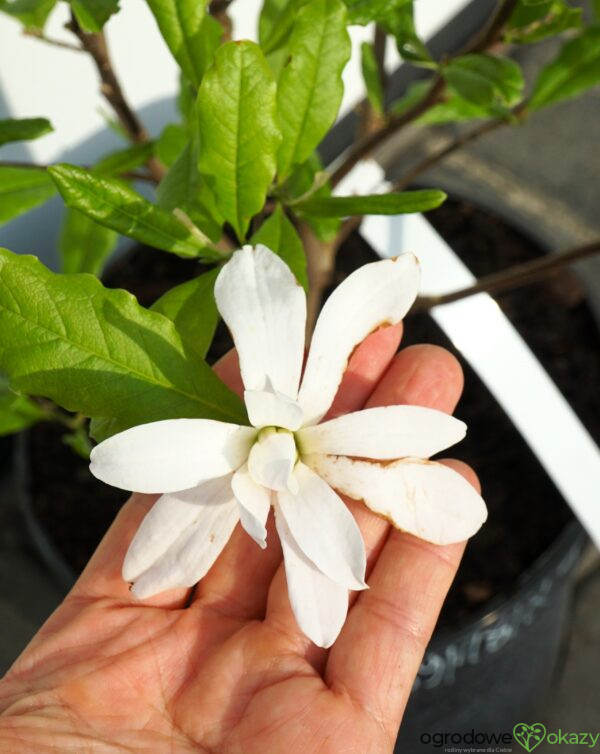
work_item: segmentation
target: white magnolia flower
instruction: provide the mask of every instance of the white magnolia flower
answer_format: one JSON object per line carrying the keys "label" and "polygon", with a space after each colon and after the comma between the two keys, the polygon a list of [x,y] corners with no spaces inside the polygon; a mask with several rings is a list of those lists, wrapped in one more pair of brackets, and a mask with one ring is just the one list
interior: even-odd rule
{"label": "white magnolia flower", "polygon": [[261,547],[266,547],[266,523],[271,505],[283,550],[290,602],[300,628],[319,646],[330,646],[342,628],[348,608],[348,590],[365,589],[365,550],[359,527],[338,492],[361,501],[398,528],[440,545],[472,536],[486,518],[485,503],[460,475],[443,465],[424,460],[464,438],[465,424],[437,410],[405,405],[366,409],[318,424],[331,406],[352,350],[378,326],[400,322],[415,299],[418,287],[418,260],[411,254],[369,264],[352,273],[329,297],[318,320],[302,377],[306,312],[306,296],[285,263],[265,246],[238,250],[220,272],[215,287],[217,306],[232,334],[238,352],[251,428],[204,419],[174,419],[136,426],[104,441],[92,451],[91,472],[100,479],[123,490],[163,493],[143,521],[127,551],[122,578],[133,583],[132,591],[140,600],[170,588],[192,586],[206,574],[226,544],[238,522]]}

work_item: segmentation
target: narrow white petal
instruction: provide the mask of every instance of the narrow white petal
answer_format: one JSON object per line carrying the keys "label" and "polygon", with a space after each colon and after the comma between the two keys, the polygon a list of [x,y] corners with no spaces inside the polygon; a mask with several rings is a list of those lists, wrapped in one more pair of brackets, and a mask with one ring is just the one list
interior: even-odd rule
{"label": "narrow white petal", "polygon": [[436,544],[446,544],[466,540],[478,530],[487,517],[486,506],[481,497],[461,475],[442,464],[416,459],[403,459],[392,463],[382,464],[370,461],[361,461],[339,456],[312,455],[305,458],[305,462],[336,489],[352,498],[363,501],[371,510],[387,519],[397,528]]}
{"label": "narrow white petal", "polygon": [[142,521],[127,551],[122,570],[123,578],[127,581],[133,581],[160,560],[174,543],[192,533],[203,519],[210,525],[211,517],[219,507],[230,503],[234,498],[231,488],[232,474],[205,482],[191,489],[162,495],[151,508]]}
{"label": "narrow white petal", "polygon": [[278,507],[296,542],[303,552],[321,572],[334,581],[347,588],[357,590],[366,588],[365,580],[366,559],[363,539],[356,521],[345,504],[328,484],[302,463],[297,463],[294,474],[299,486],[298,494],[294,495],[287,491],[278,492]]}
{"label": "narrow white petal", "polygon": [[382,325],[397,323],[402,319],[416,298],[419,278],[418,260],[411,254],[404,254],[398,257],[368,264],[355,271],[338,286],[327,300],[317,321],[298,398],[304,412],[304,426],[316,424],[325,414],[332,403],[353,350],[365,337]]}
{"label": "narrow white petal", "polygon": [[248,468],[251,476],[255,483],[271,490],[296,490],[297,486],[292,473],[297,459],[297,451],[293,436],[287,432],[274,432],[261,436],[257,442],[253,445],[248,458]]}
{"label": "narrow white petal", "polygon": [[[190,587],[197,583],[209,570],[227,543],[239,519],[237,503],[231,492],[229,476],[226,480],[212,480],[196,488],[176,495],[166,495],[161,498],[165,507],[170,510],[175,500],[177,505],[187,504],[195,507],[195,516],[165,550],[161,547],[147,548],[148,554],[138,560],[137,567],[142,560],[150,561],[148,567],[140,574],[131,579],[132,561],[128,556],[124,565],[123,575],[126,580],[133,580],[132,593],[140,600],[174,587]],[[145,551],[144,538],[142,537],[137,550]],[[148,557],[151,549],[154,557]],[[142,530],[143,522],[136,539]]]}
{"label": "narrow white petal", "polygon": [[244,398],[250,422],[253,426],[258,427],[276,426],[295,431],[302,425],[303,415],[302,409],[296,401],[272,389],[259,391],[255,390],[245,390]]}
{"label": "narrow white petal", "polygon": [[301,453],[342,455],[385,460],[406,457],[426,458],[459,442],[466,435],[466,424],[447,414],[433,409],[408,405],[399,405],[368,409],[344,415],[319,425],[307,427],[299,431],[296,436]]}
{"label": "narrow white petal", "polygon": [[256,429],[204,419],[173,419],[136,426],[107,439],[92,450],[90,469],[94,476],[110,485],[126,490],[149,493],[156,492],[170,492],[191,488],[206,480],[227,474],[239,467],[247,458],[252,442],[256,436]]}
{"label": "narrow white petal", "polygon": [[306,298],[304,292],[285,263],[265,246],[257,245],[255,249],[248,246],[235,252],[218,276],[215,286],[215,295],[217,306],[231,333],[239,356],[241,373],[244,385],[249,390],[264,390],[268,377],[275,390],[293,399],[297,396],[304,351],[304,335],[306,316]]}
{"label": "narrow white petal", "polygon": [[266,525],[271,503],[271,491],[255,483],[249,473],[246,465],[234,474],[232,481],[232,489],[239,504],[240,520],[245,531],[264,549],[266,545]]}
{"label": "narrow white petal", "polygon": [[284,519],[276,512],[276,525],[282,545],[289,600],[298,625],[302,632],[320,647],[328,648],[333,644],[340,632],[346,618],[348,607],[348,589],[332,581],[319,571],[300,549],[294,539]]}

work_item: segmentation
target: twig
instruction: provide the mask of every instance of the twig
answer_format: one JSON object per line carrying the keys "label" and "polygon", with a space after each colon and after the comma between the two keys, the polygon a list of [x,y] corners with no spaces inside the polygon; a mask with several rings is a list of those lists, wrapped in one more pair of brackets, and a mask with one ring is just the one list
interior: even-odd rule
{"label": "twig", "polygon": [[31,28],[23,31],[23,35],[32,37],[49,45],[60,48],[76,52],[85,52],[82,46],[73,44],[47,36],[40,30]]}
{"label": "twig", "polygon": [[484,292],[492,294],[529,284],[537,281],[565,266],[590,256],[600,253],[600,240],[561,253],[548,255],[544,257],[513,266],[500,272],[481,277],[474,285],[445,294],[434,296],[419,297],[412,309],[411,313],[427,311],[433,307],[454,302],[476,294]]}
{"label": "twig", "polygon": [[[67,27],[75,34],[80,41],[83,49],[92,57],[101,79],[101,85],[100,90],[115,112],[126,132],[134,143],[144,143],[149,141],[149,135],[137,115],[129,105],[124,95],[111,62],[105,37],[103,33],[88,33],[81,28],[73,14]],[[150,158],[147,163],[148,168],[153,178],[158,182],[165,175],[165,170],[161,163],[155,158]]]}
{"label": "twig", "polygon": [[34,163],[11,160],[2,160],[0,163],[0,167],[15,168],[22,168],[36,170],[46,170],[49,166],[45,164],[38,164]]}

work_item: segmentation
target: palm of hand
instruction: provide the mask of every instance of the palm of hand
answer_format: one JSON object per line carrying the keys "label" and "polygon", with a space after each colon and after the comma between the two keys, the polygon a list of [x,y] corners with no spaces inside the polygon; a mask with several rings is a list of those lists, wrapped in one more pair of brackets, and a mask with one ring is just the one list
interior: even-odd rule
{"label": "palm of hand", "polygon": [[[215,566],[194,592],[174,590],[140,604],[134,600],[120,577],[120,566],[129,541],[154,497],[137,495],[124,508],[74,589],[15,664],[0,686],[0,743],[9,751],[94,751],[206,752],[255,754],[353,752],[391,752],[400,718],[425,647],[462,552],[462,546],[436,547],[393,530],[359,505],[348,502],[362,529],[368,554],[369,591],[356,595],[346,624],[336,644],[328,651],[317,648],[298,631],[289,606],[276,533],[269,522],[269,547],[263,552],[238,529]],[[449,354],[432,347],[407,348],[390,364],[399,336],[398,327],[375,333],[355,352],[333,409],[339,413],[363,406],[413,402],[451,411],[461,391],[460,370]],[[230,361],[219,369],[224,380],[236,385]]]}

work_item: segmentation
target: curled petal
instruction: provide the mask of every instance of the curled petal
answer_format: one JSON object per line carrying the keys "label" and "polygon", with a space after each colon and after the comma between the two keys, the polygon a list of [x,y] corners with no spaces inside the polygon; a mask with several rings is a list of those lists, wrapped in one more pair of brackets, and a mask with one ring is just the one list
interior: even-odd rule
{"label": "curled petal", "polygon": [[316,426],[305,427],[296,434],[301,453],[342,455],[386,460],[407,457],[426,458],[457,443],[466,435],[466,424],[447,414],[433,409],[409,405],[372,408],[344,415]]}
{"label": "curled petal", "polygon": [[297,484],[294,477],[293,472],[297,457],[296,445],[293,436],[287,432],[274,432],[262,437],[253,445],[248,458],[248,469],[252,478],[256,484],[264,486],[271,490],[297,490]]}
{"label": "curled petal", "polygon": [[234,474],[232,481],[232,489],[239,504],[240,521],[244,529],[259,545],[262,549],[266,548],[266,524],[270,508],[271,498],[270,490],[254,482],[248,471],[247,464]]}
{"label": "curled petal", "polygon": [[110,485],[126,490],[149,493],[156,492],[172,492],[191,488],[206,480],[225,475],[236,469],[246,460],[252,443],[257,434],[255,429],[204,419],[175,419],[155,422],[134,427],[111,437],[92,449],[90,469],[94,476]]}
{"label": "curled petal", "polygon": [[304,292],[285,263],[264,245],[257,245],[255,249],[249,246],[235,252],[228,263],[222,268],[215,285],[215,296],[218,309],[232,335],[239,357],[242,379],[247,390],[265,390],[268,378],[275,390],[293,399],[297,396],[303,357],[306,314],[306,300]]}
{"label": "curled petal", "polygon": [[418,459],[404,459],[384,464],[347,458],[343,456],[314,455],[305,457],[305,462],[338,491],[354,499],[363,501],[370,510],[387,519],[397,528],[430,542],[441,545],[465,540],[474,534],[487,518],[487,511],[484,501],[471,485],[459,474],[445,465]]}
{"label": "curled petal", "polygon": [[325,576],[349,589],[359,590],[367,587],[365,583],[366,557],[363,539],[356,521],[345,504],[328,484],[302,463],[297,463],[294,474],[300,490],[294,495],[287,491],[278,492],[278,508],[300,549]]}
{"label": "curled petal", "polygon": [[228,541],[239,518],[237,503],[231,491],[231,475],[218,479],[210,480],[193,489],[161,496],[143,520],[127,552],[122,571],[124,580],[134,582],[132,592],[141,599],[148,597],[170,588],[192,586],[206,574]]}
{"label": "curled petal", "polygon": [[353,350],[365,337],[382,325],[395,324],[402,319],[416,298],[419,279],[418,260],[411,254],[404,254],[396,258],[384,260],[365,265],[354,272],[337,287],[327,300],[317,321],[298,397],[299,402],[304,412],[304,426],[316,424],[325,414],[332,403]]}
{"label": "curled petal", "polygon": [[328,648],[334,643],[344,623],[348,608],[348,589],[332,581],[319,571],[300,549],[293,537],[283,517],[276,512],[276,525],[282,546],[289,600],[299,628],[318,646]]}
{"label": "curled petal", "polygon": [[287,397],[271,388],[263,391],[245,390],[244,397],[250,423],[256,427],[277,426],[294,432],[302,425],[303,415],[302,409],[296,401]]}

